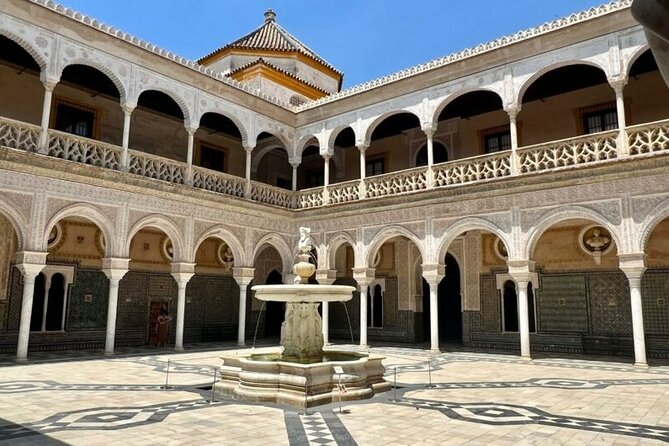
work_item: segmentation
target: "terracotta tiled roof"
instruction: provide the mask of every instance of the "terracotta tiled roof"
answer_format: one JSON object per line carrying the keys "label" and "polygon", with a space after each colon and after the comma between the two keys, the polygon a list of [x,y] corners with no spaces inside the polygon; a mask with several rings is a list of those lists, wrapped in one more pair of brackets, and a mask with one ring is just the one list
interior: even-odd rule
{"label": "terracotta tiled roof", "polygon": [[262,58],[259,58],[254,60],[235,69],[225,73],[226,76],[231,77],[238,72],[243,71],[251,67],[258,65],[262,65],[270,68],[286,76],[296,80],[327,95],[332,93],[291,73],[275,65],[268,62]]}
{"label": "terracotta tiled roof", "polygon": [[309,57],[320,63],[340,75],[344,74],[335,68],[279,25],[275,21],[276,14],[271,10],[268,10],[265,14],[265,22],[257,29],[235,41],[224,46],[199,59],[200,62],[209,57],[227,49],[239,49],[284,52],[297,52]]}

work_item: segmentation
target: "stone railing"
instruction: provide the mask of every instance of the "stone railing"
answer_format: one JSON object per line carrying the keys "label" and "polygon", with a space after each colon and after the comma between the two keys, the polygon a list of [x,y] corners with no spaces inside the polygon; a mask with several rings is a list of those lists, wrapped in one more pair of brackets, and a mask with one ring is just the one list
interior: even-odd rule
{"label": "stone railing", "polygon": [[184,184],[187,170],[187,164],[175,161],[162,157],[133,150],[129,150],[128,153],[129,158],[128,171],[134,174],[178,184]]}
{"label": "stone railing", "polygon": [[250,199],[258,202],[285,208],[292,209],[296,208],[295,192],[277,187],[254,181],[252,181],[251,188]]}
{"label": "stone railing", "polygon": [[427,189],[427,169],[424,167],[410,169],[366,178],[365,180],[366,198],[370,198],[393,195],[409,192],[413,192]]}
{"label": "stone railing", "polygon": [[15,149],[33,152],[37,150],[40,132],[41,130],[39,126],[26,123],[2,117],[0,120],[0,146],[3,146]]}
{"label": "stone railing", "polygon": [[511,175],[511,152],[506,152],[489,154],[465,159],[438,164],[433,166],[434,184],[435,187],[442,187],[459,184],[464,184],[474,182],[506,177]]}
{"label": "stone railing", "polygon": [[360,180],[356,180],[330,185],[328,187],[328,203],[333,204],[344,203],[359,200],[360,198]]}
{"label": "stone railing", "polygon": [[[138,175],[193,187],[288,209],[307,209],[362,200],[504,178],[520,175],[544,172],[562,168],[584,166],[610,161],[626,154],[637,156],[669,153],[669,120],[627,127],[627,147],[618,150],[619,132],[616,130],[525,147],[517,150],[518,172],[512,172],[512,153],[507,151],[433,165],[431,173],[425,166],[367,178],[362,183],[358,180],[329,185],[327,189],[320,187],[295,192],[258,182],[252,181],[248,191],[246,179],[196,166],[190,167],[185,163],[133,150],[128,150],[128,168],[122,167],[123,151],[120,147],[50,129],[48,135],[48,147],[39,151],[40,126],[0,117],[0,146],[13,149],[39,153],[73,162],[132,173]],[[187,180],[190,170],[192,183]]]}
{"label": "stone railing", "polygon": [[316,187],[318,188],[313,188],[301,190],[297,192],[297,208],[302,209],[306,209],[318,207],[324,205],[323,196],[323,187]]}
{"label": "stone railing", "polygon": [[593,134],[525,147],[518,150],[520,174],[546,171],[564,167],[583,165],[609,160],[617,158],[617,139],[620,132],[616,130]]}
{"label": "stone railing", "polygon": [[665,152],[669,151],[669,120],[665,120],[647,124],[633,126],[627,128],[629,155],[651,154],[657,152]]}
{"label": "stone railing", "polygon": [[228,195],[238,197],[244,197],[246,188],[246,180],[243,178],[215,171],[200,167],[192,166],[193,174],[192,181],[194,187]]}
{"label": "stone railing", "polygon": [[48,133],[49,137],[48,142],[47,155],[66,160],[89,165],[117,170],[121,167],[122,149],[117,146],[94,140],[87,138],[80,137],[67,133],[50,129]]}

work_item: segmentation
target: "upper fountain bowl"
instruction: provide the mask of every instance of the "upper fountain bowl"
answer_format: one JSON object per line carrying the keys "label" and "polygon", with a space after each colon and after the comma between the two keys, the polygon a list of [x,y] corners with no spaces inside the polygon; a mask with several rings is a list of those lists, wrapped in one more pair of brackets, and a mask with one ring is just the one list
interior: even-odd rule
{"label": "upper fountain bowl", "polygon": [[315,285],[307,284],[287,285],[258,285],[251,287],[255,294],[255,298],[265,301],[294,302],[310,302],[308,303],[347,301],[352,298],[352,294],[356,289],[355,287],[342,285]]}

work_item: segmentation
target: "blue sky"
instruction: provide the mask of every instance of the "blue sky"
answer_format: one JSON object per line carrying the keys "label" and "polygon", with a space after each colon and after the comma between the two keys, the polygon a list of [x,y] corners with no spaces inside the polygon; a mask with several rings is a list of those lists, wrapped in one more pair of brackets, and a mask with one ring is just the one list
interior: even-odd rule
{"label": "blue sky", "polygon": [[602,4],[603,0],[325,0],[62,0],[63,4],[190,59],[196,59],[262,25],[264,11],[271,7],[277,14],[277,22],[334,66],[344,72],[344,88],[423,62],[585,9]]}

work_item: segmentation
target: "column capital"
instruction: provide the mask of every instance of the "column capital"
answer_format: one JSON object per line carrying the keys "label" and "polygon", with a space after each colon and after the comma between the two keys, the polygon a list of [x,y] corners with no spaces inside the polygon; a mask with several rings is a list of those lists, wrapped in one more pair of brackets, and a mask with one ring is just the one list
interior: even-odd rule
{"label": "column capital", "polygon": [[617,77],[609,78],[608,81],[610,85],[614,90],[617,93],[622,94],[624,88],[628,82],[628,78],[624,76],[620,76],[622,77]]}
{"label": "column capital", "polygon": [[42,78],[41,81],[45,89],[46,90],[52,92],[55,88],[58,83],[59,83],[59,79],[55,78],[49,78]]}
{"label": "column capital", "polygon": [[509,115],[510,119],[515,119],[520,112],[522,107],[520,104],[506,104],[504,107],[504,111]]}
{"label": "column capital", "polygon": [[131,259],[125,258],[116,258],[111,257],[107,258],[103,258],[102,261],[103,263],[102,270],[107,277],[111,281],[120,281],[125,275],[128,271],[128,266]]}
{"label": "column capital", "polygon": [[334,148],[327,148],[325,149],[320,151],[320,155],[326,160],[329,160],[334,154]]}
{"label": "column capital", "polygon": [[316,269],[316,280],[320,283],[318,284],[331,285],[335,281],[337,277],[336,278],[337,271],[332,269]]}
{"label": "column capital", "polygon": [[425,123],[421,125],[421,129],[425,134],[428,138],[432,138],[436,132],[437,128],[436,126],[431,123]]}
{"label": "column capital", "polygon": [[187,132],[189,136],[194,136],[197,131],[199,127],[199,125],[192,124],[188,122],[185,122],[184,125]]}
{"label": "column capital", "polygon": [[247,142],[242,144],[244,151],[248,154],[250,154],[254,149],[255,148],[255,144],[251,144]]}
{"label": "column capital", "polygon": [[49,252],[31,251],[21,251],[16,253],[15,260],[16,265],[23,264],[29,265],[32,264],[38,265],[42,265],[43,268],[46,263],[46,258]]}
{"label": "column capital", "polygon": [[375,278],[375,268],[370,268],[363,267],[361,268],[353,268],[353,277],[359,285],[361,287],[365,287],[369,285]]}
{"label": "column capital", "polygon": [[133,103],[122,103],[121,106],[121,108],[124,114],[127,115],[131,115],[136,107],[137,107],[137,104]]}
{"label": "column capital", "polygon": [[519,283],[528,283],[536,278],[535,267],[535,262],[528,260],[508,260],[507,263],[508,269],[508,273],[515,282]]}
{"label": "column capital", "polygon": [[195,263],[177,262],[171,263],[171,275],[173,276],[179,287],[185,287],[194,274]]}
{"label": "column capital", "polygon": [[233,267],[233,277],[236,282],[241,286],[248,286],[254,278],[255,268],[251,267]]}
{"label": "column capital", "polygon": [[289,163],[294,169],[298,168],[301,163],[301,158],[299,157],[289,157]]}
{"label": "column capital", "polygon": [[441,264],[422,264],[422,277],[427,281],[430,286],[437,286],[445,276],[445,265]]}
{"label": "column capital", "polygon": [[358,142],[357,141],[356,146],[360,152],[364,154],[369,147],[370,144],[367,142]]}
{"label": "column capital", "polygon": [[641,279],[642,276],[646,269],[645,260],[646,255],[643,253],[632,253],[628,254],[619,254],[619,267],[627,277],[630,280],[637,279]]}

